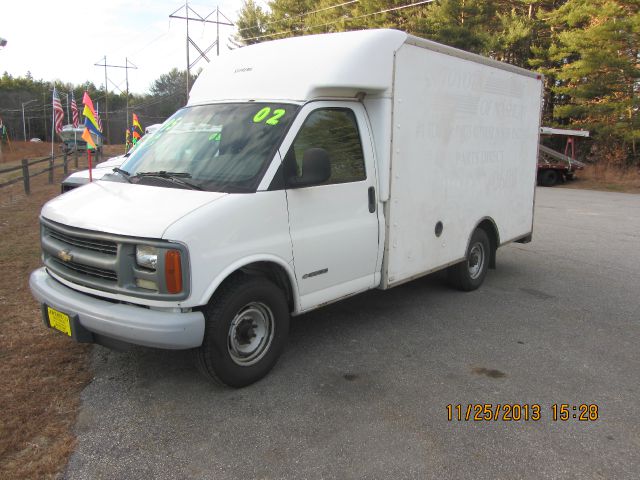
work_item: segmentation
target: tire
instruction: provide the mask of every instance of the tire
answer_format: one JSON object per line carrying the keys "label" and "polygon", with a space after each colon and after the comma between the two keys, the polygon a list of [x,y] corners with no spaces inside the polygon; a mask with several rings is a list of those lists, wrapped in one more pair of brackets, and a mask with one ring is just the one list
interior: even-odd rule
{"label": "tire", "polygon": [[480,287],[483,282],[487,272],[491,253],[491,248],[489,239],[485,230],[478,228],[474,232],[471,238],[466,255],[466,260],[450,267],[447,272],[450,283],[456,288],[463,291],[471,291]]}
{"label": "tire", "polygon": [[206,323],[203,344],[194,351],[194,359],[197,367],[202,374],[209,379],[228,386],[238,388],[252,384],[265,376],[275,365],[285,345],[289,329],[289,308],[282,290],[266,278],[260,276],[238,275],[231,278],[220,287],[204,311]]}
{"label": "tire", "polygon": [[559,179],[559,173],[555,170],[548,169],[540,172],[538,176],[538,182],[541,186],[550,187],[555,186]]}

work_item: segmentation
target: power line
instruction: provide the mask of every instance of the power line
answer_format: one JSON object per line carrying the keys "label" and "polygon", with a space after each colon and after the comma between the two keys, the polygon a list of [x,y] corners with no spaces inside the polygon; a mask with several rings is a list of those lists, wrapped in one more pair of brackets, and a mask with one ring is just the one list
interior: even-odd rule
{"label": "power line", "polygon": [[236,30],[239,32],[251,29],[259,28],[264,27],[278,23],[286,22],[295,19],[300,18],[316,13],[329,10],[343,6],[359,2],[361,0],[351,0],[339,4],[300,14],[295,15],[282,19],[269,22],[259,26],[251,26]]}
{"label": "power line", "polygon": [[167,31],[161,34],[143,46],[133,52],[132,51],[132,55],[138,54],[165,36],[169,34],[169,28]]}
{"label": "power line", "polygon": [[127,116],[126,114],[127,130],[129,127],[129,117],[128,113],[129,107],[129,93],[128,70],[131,69],[135,69],[139,68],[125,57],[125,65],[115,65],[107,64],[106,54],[104,57],[104,63],[95,63],[94,66],[103,66],[105,73],[105,110],[106,138],[110,139],[109,122],[108,114],[109,116],[108,103],[108,83],[107,68],[125,68],[126,93],[126,104]]}
{"label": "power line", "polygon": [[434,2],[436,0],[425,0],[397,7],[395,7],[353,17],[345,17],[331,22],[303,27],[299,30],[292,30],[284,31],[252,37],[242,39],[243,41],[254,40],[287,34],[310,30],[314,28],[322,27],[335,24],[344,21],[350,21],[384,13],[395,11],[426,4]]}

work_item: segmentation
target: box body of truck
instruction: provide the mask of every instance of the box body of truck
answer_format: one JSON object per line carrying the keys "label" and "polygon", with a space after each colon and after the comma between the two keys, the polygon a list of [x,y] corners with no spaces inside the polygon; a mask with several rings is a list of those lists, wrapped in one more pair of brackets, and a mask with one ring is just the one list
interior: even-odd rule
{"label": "box body of truck", "polygon": [[389,200],[385,205],[386,229],[387,235],[382,285],[390,286],[463,260],[472,233],[482,221],[494,230],[497,246],[532,235],[538,134],[541,108],[542,84],[540,75],[450,49],[415,37],[408,40],[395,54],[391,118],[392,126],[389,165],[382,165],[382,171],[389,171]]}
{"label": "box body of truck", "polygon": [[197,364],[207,376],[238,387],[262,378],[275,363],[285,342],[290,317],[372,288],[387,288],[446,267],[464,291],[479,287],[499,245],[531,239],[542,82],[537,74],[391,30],[381,30],[301,37],[246,47],[216,61],[200,75],[191,92],[188,105],[173,116],[113,174],[56,198],[42,208],[43,267],[32,274],[30,285],[35,297],[42,303],[45,323],[80,341],[114,340],[157,347],[194,349]]}

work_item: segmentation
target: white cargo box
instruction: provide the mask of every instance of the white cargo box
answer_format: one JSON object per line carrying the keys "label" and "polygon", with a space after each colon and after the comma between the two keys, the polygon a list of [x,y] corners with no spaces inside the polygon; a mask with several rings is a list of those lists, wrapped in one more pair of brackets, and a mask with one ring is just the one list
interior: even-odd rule
{"label": "white cargo box", "polygon": [[472,232],[481,220],[488,219],[494,224],[502,244],[530,235],[532,230],[542,92],[541,75],[414,37],[409,37],[395,55],[393,97],[393,126],[389,173],[390,193],[386,208],[387,229],[383,281],[385,288],[462,260]]}

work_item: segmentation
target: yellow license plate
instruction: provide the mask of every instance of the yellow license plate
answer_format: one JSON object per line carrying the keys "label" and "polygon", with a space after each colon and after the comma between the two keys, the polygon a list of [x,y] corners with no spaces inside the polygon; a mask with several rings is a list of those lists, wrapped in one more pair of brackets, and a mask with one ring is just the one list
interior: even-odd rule
{"label": "yellow license plate", "polygon": [[47,307],[50,326],[55,329],[66,334],[66,335],[71,336],[70,316],[69,316],[50,307]]}

